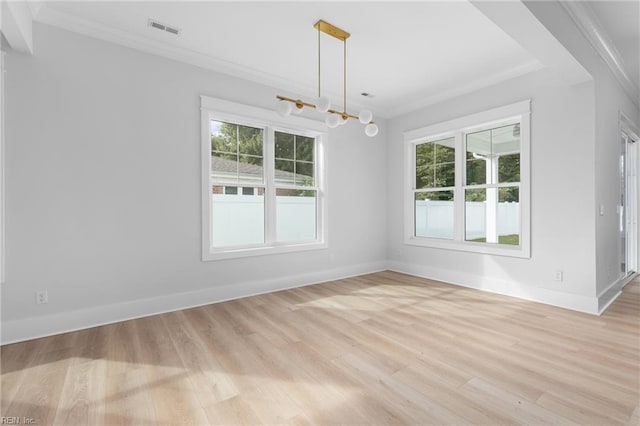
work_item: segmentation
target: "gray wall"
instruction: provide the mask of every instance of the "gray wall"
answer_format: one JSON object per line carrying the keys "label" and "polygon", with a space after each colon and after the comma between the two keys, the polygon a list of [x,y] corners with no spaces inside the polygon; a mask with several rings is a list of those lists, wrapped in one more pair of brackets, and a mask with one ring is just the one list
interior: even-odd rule
{"label": "gray wall", "polygon": [[[24,334],[44,334],[57,327],[72,328],[199,303],[370,271],[383,267],[386,256],[385,237],[386,176],[384,130],[375,138],[367,138],[358,122],[330,131],[327,152],[328,176],[328,250],[210,262],[201,262],[200,94],[273,109],[277,90],[40,24],[34,24],[34,56],[8,51],[6,65],[6,281],[2,288],[3,341],[13,340]],[[48,305],[35,305],[35,291],[45,289],[50,293]]]}

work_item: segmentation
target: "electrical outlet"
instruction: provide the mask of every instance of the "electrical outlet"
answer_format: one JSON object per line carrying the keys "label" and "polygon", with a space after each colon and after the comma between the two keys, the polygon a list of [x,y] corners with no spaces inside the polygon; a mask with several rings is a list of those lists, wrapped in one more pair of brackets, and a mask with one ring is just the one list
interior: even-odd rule
{"label": "electrical outlet", "polygon": [[48,292],[45,290],[41,291],[37,291],[36,294],[36,303],[39,304],[47,304],[48,302]]}
{"label": "electrical outlet", "polygon": [[557,270],[554,277],[555,281],[562,282],[563,280],[563,271],[559,270]]}

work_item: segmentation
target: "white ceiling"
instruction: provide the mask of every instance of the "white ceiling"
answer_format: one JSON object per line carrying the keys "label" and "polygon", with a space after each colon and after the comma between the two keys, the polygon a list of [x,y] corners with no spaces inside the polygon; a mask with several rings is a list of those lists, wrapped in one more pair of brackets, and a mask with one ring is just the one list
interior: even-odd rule
{"label": "white ceiling", "polygon": [[[543,66],[531,55],[468,1],[370,2],[300,1],[296,2],[246,1],[54,1],[39,2],[37,20],[89,35],[273,86],[283,95],[311,97],[317,92],[317,33],[312,24],[321,18],[352,33],[348,43],[348,103],[356,108],[368,107],[381,116],[392,117],[455,96],[539,69]],[[630,78],[640,86],[640,1],[607,1],[588,2],[620,53]],[[342,83],[342,43],[323,34],[322,41],[322,91],[341,105]],[[178,37],[147,27],[149,17],[180,28],[182,32]],[[373,98],[362,98],[361,92],[373,93]]]}
{"label": "white ceiling", "polygon": [[[37,15],[38,20],[167,56],[197,58],[208,67],[271,85],[288,94],[311,96],[317,91],[317,33],[312,25],[320,18],[352,33],[348,41],[348,94],[351,104],[368,107],[381,116],[394,116],[434,102],[529,72],[542,67],[534,58],[468,2],[268,2],[77,2],[46,2]],[[342,44],[336,39],[322,35],[323,90],[338,101],[342,92]],[[147,27],[148,17],[183,29],[178,37]],[[360,92],[369,92],[376,97],[363,99]]]}

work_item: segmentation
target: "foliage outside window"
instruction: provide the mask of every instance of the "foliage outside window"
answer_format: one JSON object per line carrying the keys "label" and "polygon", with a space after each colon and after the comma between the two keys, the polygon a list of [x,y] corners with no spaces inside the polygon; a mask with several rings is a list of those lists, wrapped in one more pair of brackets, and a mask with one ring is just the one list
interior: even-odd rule
{"label": "foliage outside window", "polygon": [[[409,244],[527,257],[529,252],[529,214],[528,209],[529,101],[520,103],[405,133],[409,169],[407,183],[410,187],[407,196],[411,206],[406,215],[406,229],[410,232],[404,240]],[[428,137],[430,129],[437,129],[440,136]],[[480,124],[484,116],[489,124]]]}

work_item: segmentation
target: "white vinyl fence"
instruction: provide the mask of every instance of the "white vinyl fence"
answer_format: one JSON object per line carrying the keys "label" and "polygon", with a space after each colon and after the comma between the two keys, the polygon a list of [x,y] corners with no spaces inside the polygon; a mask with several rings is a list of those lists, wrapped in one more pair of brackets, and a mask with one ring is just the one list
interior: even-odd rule
{"label": "white vinyl fence", "polygon": [[[212,240],[215,246],[229,246],[259,244],[264,241],[264,197],[259,195],[232,195],[212,194]],[[311,241],[316,239],[316,206],[314,197],[290,196],[278,196],[276,200],[276,229],[278,241]],[[415,214],[416,236],[443,238],[453,238],[454,208],[452,201],[422,200],[415,202]],[[486,209],[485,202],[466,202],[466,239],[486,238]],[[498,203],[497,218],[497,227],[498,235],[519,234],[519,203],[513,202]]]}
{"label": "white vinyl fence", "polygon": [[[215,247],[228,246],[259,244],[264,242],[264,200],[264,196],[258,195],[234,195],[212,194],[212,240]],[[278,241],[312,241],[316,239],[316,205],[314,197],[292,196],[277,196],[276,201],[276,235]]]}
{"label": "white vinyl fence", "polygon": [[[452,201],[424,200],[417,200],[415,204],[415,217],[416,235],[420,236],[440,238],[453,238],[454,206]],[[466,202],[466,216],[465,220],[466,236],[467,240],[486,237],[486,202]],[[497,216],[497,227],[498,235],[504,235],[519,234],[519,203],[515,202],[498,203]]]}

